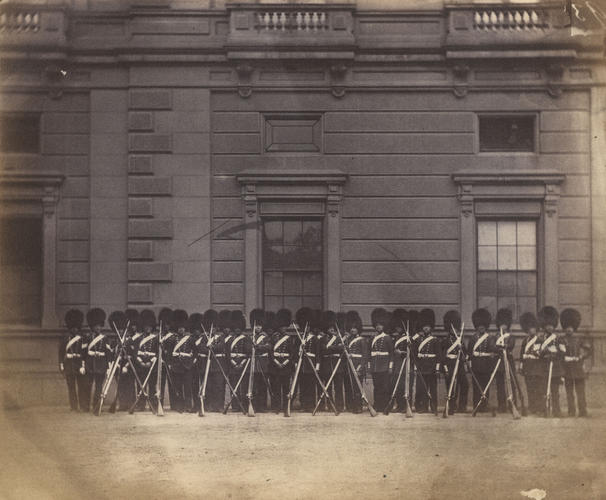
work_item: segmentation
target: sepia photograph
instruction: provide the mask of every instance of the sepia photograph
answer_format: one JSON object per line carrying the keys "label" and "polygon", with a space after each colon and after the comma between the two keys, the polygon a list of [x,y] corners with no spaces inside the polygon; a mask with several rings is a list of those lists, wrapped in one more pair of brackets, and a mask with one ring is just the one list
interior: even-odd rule
{"label": "sepia photograph", "polygon": [[460,500],[606,500],[606,0],[0,0],[0,500],[295,499]]}

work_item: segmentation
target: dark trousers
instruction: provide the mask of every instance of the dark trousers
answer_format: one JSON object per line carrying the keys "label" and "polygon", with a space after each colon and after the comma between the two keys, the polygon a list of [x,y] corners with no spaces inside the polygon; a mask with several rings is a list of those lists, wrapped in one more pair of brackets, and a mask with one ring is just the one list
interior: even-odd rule
{"label": "dark trousers", "polygon": [[546,383],[544,377],[533,375],[525,375],[525,382],[527,391],[528,407],[529,412],[533,414],[543,414],[545,410],[545,393],[544,384]]}
{"label": "dark trousers", "polygon": [[286,407],[287,399],[290,389],[290,370],[280,370],[270,375],[270,383],[272,388],[271,409],[276,412],[284,411]]}
{"label": "dark trousers", "polygon": [[[486,387],[491,377],[491,373],[475,372],[478,381],[481,388],[476,384],[473,384],[473,404],[474,410],[481,398],[482,392]],[[479,407],[478,411],[483,412],[488,411],[488,403],[490,391],[488,389],[486,393],[486,398]]]}
{"label": "dark trousers", "polygon": [[415,410],[418,412],[426,412],[429,408],[433,412],[437,412],[437,374],[434,372],[431,373],[421,374],[417,374],[417,386],[415,396]]}
{"label": "dark trousers", "polygon": [[192,369],[181,371],[173,371],[171,375],[172,376],[174,396],[174,405],[172,400],[171,402],[171,409],[181,412],[186,411],[191,411],[193,406],[192,395]]}
{"label": "dark trousers", "polygon": [[77,386],[78,390],[79,406],[82,412],[90,412],[91,392],[91,382],[90,378],[88,374],[84,375],[78,374],[76,377]]}
{"label": "dark trousers", "polygon": [[[551,407],[553,415],[558,415],[561,413],[559,401],[559,393],[561,382],[561,377],[551,377]],[[543,402],[546,398],[547,388],[547,383],[548,377],[545,377],[544,381],[543,390]]]}
{"label": "dark trousers", "polygon": [[388,403],[390,396],[390,386],[391,374],[386,371],[384,372],[377,372],[372,374],[373,382],[373,392],[374,402],[373,406],[379,411],[382,411]]}
{"label": "dark trousers", "polygon": [[191,379],[192,381],[191,385],[192,403],[192,407],[194,411],[200,411],[200,388],[202,387],[204,375],[204,370],[200,371],[195,364],[191,371],[192,375]]}
{"label": "dark trousers", "polygon": [[[345,400],[347,408],[353,413],[358,413],[362,412],[362,395],[353,375],[348,366],[348,369],[344,376]],[[359,374],[360,382],[363,383],[364,376]]]}
{"label": "dark trousers", "polygon": [[[449,413],[460,412],[466,411],[468,395],[469,385],[465,371],[461,364],[459,368],[456,378],[452,396],[452,400],[449,406]],[[448,395],[448,390],[449,390],[452,377],[452,373],[448,372],[445,376],[446,386],[446,395]]]}
{"label": "dark trousers", "polygon": [[[339,371],[334,376],[331,383],[327,388],[327,392],[334,402],[337,409],[341,413],[344,409],[344,373]],[[325,386],[327,384],[333,371],[322,374],[322,380]],[[332,410],[332,408],[325,397],[324,399],[324,404],[327,410]],[[319,397],[323,394],[319,387],[318,395]]]}
{"label": "dark trousers", "polygon": [[265,377],[264,373],[258,372],[254,374],[253,391],[253,406],[256,411],[261,412],[265,412],[268,407],[267,403],[268,387],[268,382]]}
{"label": "dark trousers", "polygon": [[135,378],[129,366],[127,373],[121,373],[119,377],[118,395],[119,411],[128,411],[134,402],[136,395]]}
{"label": "dark trousers", "polygon": [[77,376],[76,374],[71,374],[65,373],[65,378],[68,391],[68,397],[71,410],[76,411],[79,409],[78,399],[77,386],[76,382]]}
{"label": "dark trousers", "polygon": [[587,414],[585,391],[585,378],[565,378],[565,385],[567,400],[568,416],[576,416],[575,393],[576,391],[576,402],[578,405],[579,415],[583,416]]}
{"label": "dark trousers", "polygon": [[[242,374],[242,368],[238,370],[234,369],[233,368],[229,375],[229,380],[232,387],[235,390],[238,397],[244,406],[247,404],[247,396],[249,381],[249,374],[248,370],[244,375],[242,379],[238,388],[236,388],[239,379]],[[246,411],[247,408],[242,408],[239,404],[235,397],[232,401],[232,408],[237,411]]]}
{"label": "dark trousers", "polygon": [[91,375],[91,386],[94,385],[93,400],[93,411],[97,412],[99,409],[101,394],[106,375],[104,371],[103,373],[96,373]]}
{"label": "dark trousers", "polygon": [[316,403],[316,388],[317,382],[313,373],[299,373],[299,393],[301,408],[302,411],[313,411]]}
{"label": "dark trousers", "polygon": [[[147,393],[150,397],[150,399],[155,400],[156,389],[157,383],[157,369],[155,368],[149,378],[145,389]],[[137,367],[137,374],[141,383],[144,383],[149,371],[149,367]],[[146,396],[142,393],[136,405],[136,409],[141,411],[145,410],[146,404]],[[138,396],[141,389],[139,386],[136,390],[136,395]]]}
{"label": "dark trousers", "polygon": [[[218,412],[222,411],[225,403],[225,396],[226,382],[221,372],[213,372],[209,372],[206,391],[208,404],[208,411],[213,411]],[[231,398],[231,392],[229,396]]]}

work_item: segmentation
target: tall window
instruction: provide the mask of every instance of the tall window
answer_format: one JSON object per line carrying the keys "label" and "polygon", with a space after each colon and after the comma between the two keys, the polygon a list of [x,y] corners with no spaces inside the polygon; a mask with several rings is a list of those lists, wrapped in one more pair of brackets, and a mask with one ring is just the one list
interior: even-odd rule
{"label": "tall window", "polygon": [[42,220],[37,218],[0,218],[0,285],[0,322],[7,324],[40,324],[41,319],[42,291]]}
{"label": "tall window", "polygon": [[318,219],[297,219],[263,220],[263,292],[265,309],[275,311],[281,308],[287,308],[293,311],[305,306],[316,309],[323,309],[323,240],[322,221]]}
{"label": "tall window", "polygon": [[32,114],[5,114],[0,116],[0,152],[7,153],[39,153],[39,116]]}
{"label": "tall window", "polygon": [[478,258],[477,286],[478,306],[487,308],[494,316],[499,308],[511,308],[515,319],[527,311],[536,312],[537,304],[537,230],[535,221],[521,221],[501,220],[499,221],[480,221],[477,226]]}

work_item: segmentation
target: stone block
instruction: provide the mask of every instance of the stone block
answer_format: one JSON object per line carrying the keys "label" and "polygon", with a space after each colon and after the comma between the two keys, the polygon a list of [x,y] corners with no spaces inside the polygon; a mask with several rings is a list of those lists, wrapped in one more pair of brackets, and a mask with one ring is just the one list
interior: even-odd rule
{"label": "stone block", "polygon": [[129,97],[129,109],[171,109],[172,105],[171,91],[167,90],[131,90]]}
{"label": "stone block", "polygon": [[57,222],[58,240],[88,240],[89,236],[89,221],[87,220],[64,219]]}
{"label": "stone block", "polygon": [[132,239],[161,239],[172,238],[173,234],[173,225],[172,220],[164,220],[160,219],[148,220],[143,219],[139,220],[129,220],[129,227],[128,236]]}
{"label": "stone block", "polygon": [[130,112],[128,116],[128,129],[131,131],[153,131],[154,127],[154,118],[153,113],[149,112]]}
{"label": "stone block", "polygon": [[170,196],[172,193],[172,177],[129,176],[128,181],[128,194],[136,196],[142,195],[161,196]]}
{"label": "stone block", "polygon": [[129,198],[128,203],[128,213],[129,217],[153,217],[153,204],[151,198]]}
{"label": "stone block", "polygon": [[93,243],[91,255],[91,262],[117,262],[126,261],[126,242],[123,240],[95,240]]}
{"label": "stone block", "polygon": [[127,176],[93,176],[91,179],[91,197],[96,198],[125,198],[127,193],[125,178]]}
{"label": "stone block", "polygon": [[124,152],[120,154],[93,155],[90,159],[90,170],[94,176],[119,176],[124,175],[127,170],[127,157]]}
{"label": "stone block", "polygon": [[59,241],[57,244],[57,258],[59,262],[80,262],[89,261],[90,245],[88,241]]}
{"label": "stone block", "polygon": [[153,241],[128,241],[128,260],[152,260],[153,256]]}
{"label": "stone block", "polygon": [[[127,234],[126,220],[123,218],[92,218],[90,222],[91,232],[91,239],[95,242],[109,240],[126,240]],[[126,245],[124,243],[124,256],[126,252],[125,248]]]}
{"label": "stone block", "polygon": [[90,127],[90,119],[88,113],[46,113],[42,119],[42,129],[44,133],[49,134],[67,134],[65,133],[85,134],[89,133]]}
{"label": "stone block", "polygon": [[93,134],[91,137],[91,156],[115,155],[119,153],[126,153],[127,147],[127,139],[124,133],[119,134],[113,133],[111,134]]}
{"label": "stone block", "polygon": [[90,212],[90,203],[88,198],[64,198],[60,200],[57,212],[59,218],[64,219],[88,219]]}
{"label": "stone block", "polygon": [[89,284],[75,284],[71,283],[69,284],[58,284],[56,291],[57,295],[56,296],[58,304],[84,304],[89,302]]}
{"label": "stone block", "polygon": [[57,279],[59,283],[87,283],[89,280],[89,270],[88,263],[84,262],[63,262],[58,264],[57,269]]}
{"label": "stone block", "polygon": [[150,155],[130,155],[128,163],[128,170],[129,174],[135,174],[139,175],[148,174],[153,174],[153,157]]}
{"label": "stone block", "polygon": [[93,284],[92,288],[98,288],[100,284],[110,283],[114,284],[119,283],[126,283],[127,279],[126,274],[126,262],[91,262],[90,269],[91,283]]}
{"label": "stone block", "polygon": [[61,196],[66,198],[73,197],[89,197],[89,177],[79,176],[68,176],[64,181],[61,187]]}
{"label": "stone block", "polygon": [[93,198],[90,203],[91,208],[91,212],[95,218],[104,217],[102,218],[124,219],[126,218],[127,210],[127,200],[120,198],[119,199],[113,198]]}
{"label": "stone block", "polygon": [[195,154],[208,153],[210,150],[209,135],[205,133],[176,133],[174,136],[174,146],[173,151],[178,154]]}
{"label": "stone block", "polygon": [[129,152],[172,152],[172,139],[170,135],[166,134],[129,134]]}
{"label": "stone block", "polygon": [[153,302],[153,285],[149,283],[142,284],[140,283],[129,283],[127,292],[128,302],[130,304],[149,304]]}
{"label": "stone block", "polygon": [[[106,113],[112,111],[126,111],[127,105],[127,95],[125,91],[119,90],[95,90],[91,92],[90,103],[92,114],[99,112]],[[94,122],[94,116],[90,119]]]}
{"label": "stone block", "polygon": [[117,134],[119,133],[124,134],[127,130],[127,115],[124,109],[118,111],[108,112],[96,112],[92,114],[90,118],[91,122],[91,132],[94,134]]}
{"label": "stone block", "polygon": [[172,281],[172,264],[165,262],[151,262],[147,263],[141,262],[128,262],[128,281]]}
{"label": "stone block", "polygon": [[87,155],[89,151],[89,135],[61,134],[55,135],[43,135],[42,140],[41,153],[49,155]]}

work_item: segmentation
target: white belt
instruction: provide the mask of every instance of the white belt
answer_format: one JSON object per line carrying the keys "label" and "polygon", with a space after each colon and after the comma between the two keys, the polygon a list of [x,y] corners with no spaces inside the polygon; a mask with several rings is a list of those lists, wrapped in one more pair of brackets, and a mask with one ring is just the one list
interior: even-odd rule
{"label": "white belt", "polygon": [[421,358],[433,358],[437,356],[434,354],[418,354],[418,357]]}
{"label": "white belt", "polygon": [[524,354],[523,357],[523,359],[535,359],[535,360],[539,358],[531,354]]}
{"label": "white belt", "polygon": [[455,359],[459,356],[456,354],[448,354],[446,357],[449,359]]}
{"label": "white belt", "polygon": [[494,355],[493,353],[475,352],[473,354],[474,357],[493,357]]}
{"label": "white belt", "polygon": [[147,351],[141,351],[140,354],[150,356],[155,356],[156,354],[155,352]]}
{"label": "white belt", "polygon": [[224,353],[220,353],[218,354],[214,354],[216,358],[217,357],[224,357],[225,355]]}
{"label": "white belt", "polygon": [[385,355],[387,356],[391,353],[384,351],[373,351],[371,354],[371,356],[381,356]]}
{"label": "white belt", "polygon": [[243,353],[231,353],[231,356],[234,357],[248,357],[248,355]]}
{"label": "white belt", "polygon": [[289,353],[285,352],[274,352],[274,357],[288,357],[289,355]]}
{"label": "white belt", "polygon": [[307,352],[307,355],[311,357],[315,357],[316,356],[315,353],[311,353]]}
{"label": "white belt", "polygon": [[88,354],[94,357],[93,355],[96,354],[98,356],[105,356],[105,352],[94,351],[90,351],[89,349]]}
{"label": "white belt", "polygon": [[357,354],[351,353],[350,356],[352,357],[361,358],[362,356],[362,354]]}

